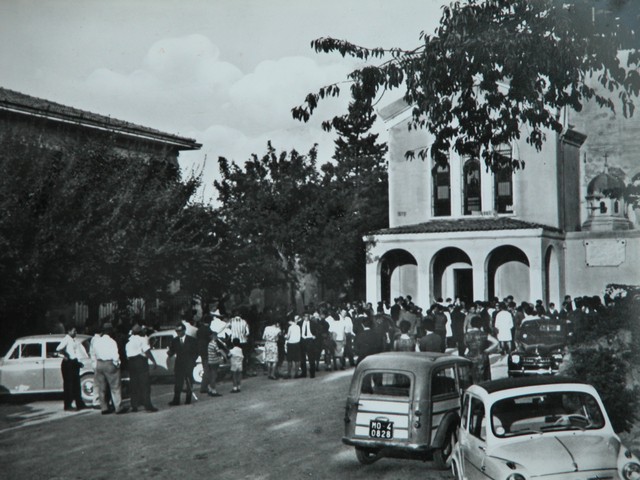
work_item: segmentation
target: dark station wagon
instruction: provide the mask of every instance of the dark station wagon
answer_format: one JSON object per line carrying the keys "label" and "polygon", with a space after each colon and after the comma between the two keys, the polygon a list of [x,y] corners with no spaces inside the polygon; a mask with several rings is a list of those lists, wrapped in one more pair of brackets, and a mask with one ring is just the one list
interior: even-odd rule
{"label": "dark station wagon", "polygon": [[354,372],[346,404],[344,443],[355,447],[357,459],[363,464],[370,464],[382,457],[390,457],[426,460],[434,460],[438,468],[445,469],[450,467],[453,447],[460,417],[461,395],[471,383],[471,362],[463,357],[437,353],[419,352],[388,352],[369,356],[360,363]]}

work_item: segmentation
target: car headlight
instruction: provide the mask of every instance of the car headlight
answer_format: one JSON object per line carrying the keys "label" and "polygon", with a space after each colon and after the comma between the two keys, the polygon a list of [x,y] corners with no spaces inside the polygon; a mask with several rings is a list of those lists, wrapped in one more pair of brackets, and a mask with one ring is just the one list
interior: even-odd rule
{"label": "car headlight", "polygon": [[507,478],[507,480],[526,480],[526,479],[523,475],[518,473],[516,473],[509,475]]}
{"label": "car headlight", "polygon": [[622,469],[622,475],[625,480],[636,480],[640,479],[640,464],[635,462],[631,462],[624,465]]}
{"label": "car headlight", "polygon": [[520,356],[516,354],[511,356],[511,361],[516,364],[518,364],[520,361]]}
{"label": "car headlight", "polygon": [[557,354],[553,354],[553,359],[559,362],[563,360],[563,355],[559,353],[555,353]]}

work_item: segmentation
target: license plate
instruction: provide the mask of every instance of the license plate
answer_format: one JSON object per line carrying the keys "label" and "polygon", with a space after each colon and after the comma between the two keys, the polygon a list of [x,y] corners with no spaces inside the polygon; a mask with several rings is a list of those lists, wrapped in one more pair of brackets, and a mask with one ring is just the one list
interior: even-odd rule
{"label": "license plate", "polygon": [[369,436],[374,438],[389,439],[393,438],[393,422],[380,420],[370,420]]}

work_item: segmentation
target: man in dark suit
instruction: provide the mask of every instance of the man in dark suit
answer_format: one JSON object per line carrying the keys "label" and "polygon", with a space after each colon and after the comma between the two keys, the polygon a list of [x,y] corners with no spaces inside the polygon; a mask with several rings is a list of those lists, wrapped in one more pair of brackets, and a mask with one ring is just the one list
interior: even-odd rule
{"label": "man in dark suit", "polygon": [[309,374],[310,378],[315,378],[316,369],[317,349],[318,348],[317,341],[320,335],[319,326],[317,322],[312,319],[310,313],[305,313],[302,320],[298,324],[301,329],[301,377],[307,377],[307,359],[309,364]]}
{"label": "man in dark suit", "polygon": [[372,320],[369,318],[364,318],[362,322],[362,330],[355,337],[354,346],[357,357],[358,357],[357,361],[358,365],[366,356],[381,353],[384,349],[384,339],[378,330],[372,328]]}
{"label": "man in dark suit", "polygon": [[180,404],[180,396],[184,385],[186,382],[186,393],[185,404],[190,404],[192,396],[192,374],[198,354],[197,343],[195,338],[186,335],[186,328],[182,323],[176,327],[177,336],[173,338],[167,353],[169,357],[176,355],[174,371],[175,380],[174,381],[174,398],[168,405],[175,406]]}

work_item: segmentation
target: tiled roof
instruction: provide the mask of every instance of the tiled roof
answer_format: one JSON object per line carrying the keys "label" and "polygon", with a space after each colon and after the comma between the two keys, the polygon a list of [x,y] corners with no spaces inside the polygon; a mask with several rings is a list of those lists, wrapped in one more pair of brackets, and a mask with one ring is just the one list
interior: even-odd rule
{"label": "tiled roof", "polygon": [[508,217],[472,217],[470,218],[444,219],[433,220],[428,222],[378,230],[370,233],[374,235],[401,234],[430,233],[461,232],[473,231],[519,230],[526,229],[544,229],[548,231],[561,232],[561,230],[557,228],[531,222],[524,221]]}
{"label": "tiled roof", "polygon": [[163,132],[143,126],[63,105],[0,87],[0,110],[4,109],[33,116],[45,116],[54,120],[62,121],[90,127],[99,128],[114,132],[137,136],[164,143],[171,144],[182,150],[194,150],[202,147],[195,140]]}

